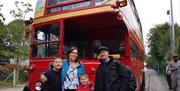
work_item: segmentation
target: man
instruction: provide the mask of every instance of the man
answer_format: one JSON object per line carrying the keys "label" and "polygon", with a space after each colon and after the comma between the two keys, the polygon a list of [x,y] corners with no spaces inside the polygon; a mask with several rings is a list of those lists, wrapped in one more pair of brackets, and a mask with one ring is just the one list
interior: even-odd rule
{"label": "man", "polygon": [[109,57],[109,49],[107,47],[103,46],[101,46],[101,47],[97,49],[98,58],[101,63],[98,67],[96,73],[95,84],[94,91],[135,91],[136,87],[136,81],[135,77],[130,70],[125,66],[119,62],[119,61]]}
{"label": "man", "polygon": [[169,68],[167,68],[171,71],[171,75],[172,87],[173,91],[180,91],[180,60],[179,62],[177,54],[174,54],[173,56],[173,60],[168,64]]}
{"label": "man", "polygon": [[169,69],[169,64],[168,66],[169,61],[168,60],[166,67],[166,78],[169,88],[169,90],[172,90],[171,79],[171,71]]}

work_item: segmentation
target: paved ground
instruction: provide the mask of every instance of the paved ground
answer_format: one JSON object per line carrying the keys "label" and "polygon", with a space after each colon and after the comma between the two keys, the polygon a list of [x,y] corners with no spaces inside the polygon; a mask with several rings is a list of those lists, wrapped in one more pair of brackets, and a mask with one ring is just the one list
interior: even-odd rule
{"label": "paved ground", "polygon": [[[166,81],[164,77],[160,76],[159,75],[157,72],[151,69],[148,69],[146,72],[146,91],[171,91],[173,90],[168,90],[168,86]],[[0,91],[22,91],[24,86],[25,85],[18,85],[18,86],[6,88],[0,88]]]}
{"label": "paved ground", "polygon": [[146,72],[146,91],[173,91],[168,89],[168,85],[165,78],[161,76],[155,71],[151,69],[148,69]]}
{"label": "paved ground", "polygon": [[22,91],[24,86],[25,85],[18,85],[14,87],[2,88],[0,88],[0,91]]}

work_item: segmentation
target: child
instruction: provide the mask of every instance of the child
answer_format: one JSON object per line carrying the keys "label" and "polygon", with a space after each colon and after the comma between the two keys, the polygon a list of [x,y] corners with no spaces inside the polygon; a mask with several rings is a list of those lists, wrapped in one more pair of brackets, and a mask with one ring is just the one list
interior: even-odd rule
{"label": "child", "polygon": [[80,86],[75,90],[78,91],[93,91],[93,83],[90,83],[87,73],[86,75],[85,73],[81,75],[80,78]]}
{"label": "child", "polygon": [[49,71],[48,71],[41,75],[41,81],[44,82],[45,86],[44,84],[43,91],[45,90],[46,91],[62,91],[61,75],[61,69],[63,65],[62,58],[56,57],[58,58],[54,58],[52,62],[53,68],[50,68]]}

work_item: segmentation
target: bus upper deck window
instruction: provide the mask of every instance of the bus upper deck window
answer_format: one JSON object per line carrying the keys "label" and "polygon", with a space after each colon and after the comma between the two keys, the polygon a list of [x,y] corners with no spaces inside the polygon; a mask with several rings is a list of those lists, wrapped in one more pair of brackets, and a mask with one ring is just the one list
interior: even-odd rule
{"label": "bus upper deck window", "polygon": [[59,35],[60,31],[59,33],[60,28],[60,24],[58,23],[53,23],[55,24],[50,24],[37,27],[35,32],[34,41],[35,42],[43,42],[52,41],[59,40]]}

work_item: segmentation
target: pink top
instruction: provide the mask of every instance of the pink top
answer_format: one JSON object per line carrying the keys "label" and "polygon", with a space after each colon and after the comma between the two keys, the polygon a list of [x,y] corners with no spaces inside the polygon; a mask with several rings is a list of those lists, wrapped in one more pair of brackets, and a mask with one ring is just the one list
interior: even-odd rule
{"label": "pink top", "polygon": [[90,83],[89,85],[85,87],[85,86],[80,85],[76,90],[77,91],[94,91],[92,89],[93,83]]}

